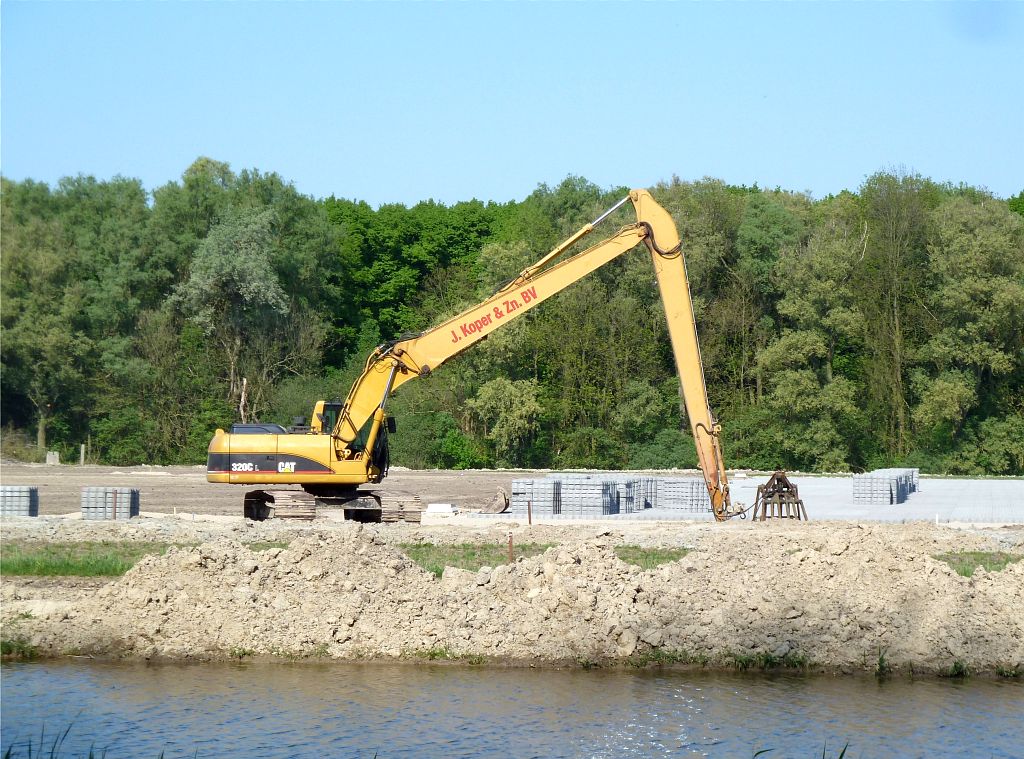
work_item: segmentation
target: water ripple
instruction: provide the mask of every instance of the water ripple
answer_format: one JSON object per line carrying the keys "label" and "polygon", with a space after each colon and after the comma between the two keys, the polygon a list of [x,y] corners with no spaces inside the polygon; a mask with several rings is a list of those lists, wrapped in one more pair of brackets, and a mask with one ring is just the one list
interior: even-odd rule
{"label": "water ripple", "polygon": [[260,757],[288,759],[310,757],[567,757],[742,757],[770,747],[770,756],[812,756],[850,743],[849,756],[954,756],[1019,757],[1024,740],[1024,683],[875,680],[619,671],[566,671],[360,664],[158,665],[111,663],[47,662],[3,665],[0,752],[13,748],[12,756],[27,756],[26,741],[38,749],[41,728],[51,737],[71,725],[63,755],[86,755],[91,747],[107,750],[107,757]]}

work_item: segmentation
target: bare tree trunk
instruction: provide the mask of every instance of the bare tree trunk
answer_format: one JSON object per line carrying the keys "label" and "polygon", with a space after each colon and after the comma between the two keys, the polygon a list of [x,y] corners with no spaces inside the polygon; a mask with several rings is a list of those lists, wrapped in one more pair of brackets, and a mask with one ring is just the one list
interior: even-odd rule
{"label": "bare tree trunk", "polygon": [[903,337],[899,312],[898,303],[894,297],[894,306],[893,353],[893,394],[892,398],[893,402],[895,419],[895,441],[897,453],[904,455],[907,451],[906,416],[906,402],[903,384],[903,374],[904,360]]}
{"label": "bare tree trunk", "polygon": [[37,430],[37,446],[40,451],[46,451],[47,440],[46,436],[47,416],[45,407],[39,407],[38,412],[39,416]]}
{"label": "bare tree trunk", "polygon": [[247,384],[247,379],[243,376],[241,385],[239,407],[239,412],[242,423],[248,423],[246,406]]}

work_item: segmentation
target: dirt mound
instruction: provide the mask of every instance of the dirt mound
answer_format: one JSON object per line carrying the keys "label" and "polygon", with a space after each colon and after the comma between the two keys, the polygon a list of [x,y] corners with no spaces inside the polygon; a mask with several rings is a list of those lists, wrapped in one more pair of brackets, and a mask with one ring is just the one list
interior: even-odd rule
{"label": "dirt mound", "polygon": [[[930,554],[948,550],[955,536],[926,526],[789,525],[699,528],[689,536],[695,549],[682,559],[645,572],[616,558],[614,535],[569,542],[513,564],[471,572],[448,568],[439,581],[386,542],[380,529],[355,525],[296,538],[288,548],[256,552],[229,538],[148,558],[89,599],[32,622],[33,639],[54,653],[73,650],[171,657],[247,655],[358,657],[435,655],[580,662],[671,654],[672,658],[731,665],[752,661],[809,662],[829,668],[874,669],[882,652],[893,666],[936,672],[958,660],[976,672],[1024,662],[1024,563],[965,579]],[[959,535],[959,546],[993,547],[989,538]]]}

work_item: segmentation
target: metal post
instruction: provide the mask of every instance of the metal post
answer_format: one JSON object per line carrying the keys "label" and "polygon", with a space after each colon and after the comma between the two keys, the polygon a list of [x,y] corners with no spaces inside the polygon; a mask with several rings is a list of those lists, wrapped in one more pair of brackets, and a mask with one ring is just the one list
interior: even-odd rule
{"label": "metal post", "polygon": [[527,508],[528,514],[528,525],[532,525],[532,501],[528,500]]}
{"label": "metal post", "polygon": [[514,562],[514,556],[513,535],[511,531],[508,534],[508,560],[510,564]]}
{"label": "metal post", "polygon": [[84,466],[85,460],[85,455],[86,447],[83,442],[80,446],[80,465]]}

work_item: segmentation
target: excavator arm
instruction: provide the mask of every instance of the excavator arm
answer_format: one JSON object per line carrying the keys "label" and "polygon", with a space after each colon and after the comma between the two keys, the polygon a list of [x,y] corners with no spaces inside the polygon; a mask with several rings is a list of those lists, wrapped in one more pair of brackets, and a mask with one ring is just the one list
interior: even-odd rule
{"label": "excavator arm", "polygon": [[[670,215],[644,190],[634,190],[609,211],[581,229],[497,291],[493,296],[428,331],[379,346],[369,358],[362,374],[352,386],[332,433],[338,459],[367,455],[373,449],[386,417],[384,409],[390,394],[407,381],[425,375],[505,325],[642,242],[648,248],[655,269],[687,413],[715,518],[721,521],[734,515],[719,440],[720,427],[712,415],[708,400],[680,238]],[[632,202],[638,221],[620,228],[614,235],[566,259],[561,256],[593,231],[595,227],[626,202]]]}

